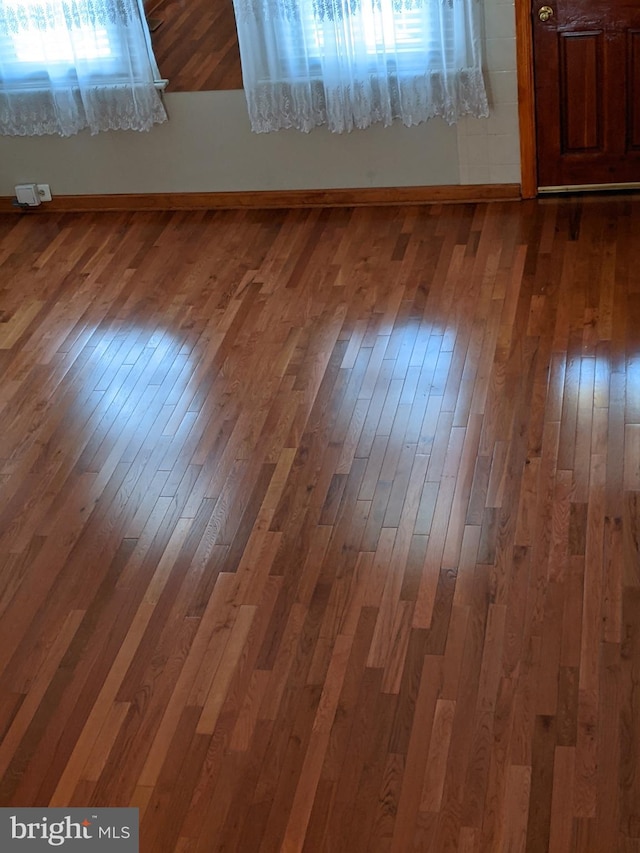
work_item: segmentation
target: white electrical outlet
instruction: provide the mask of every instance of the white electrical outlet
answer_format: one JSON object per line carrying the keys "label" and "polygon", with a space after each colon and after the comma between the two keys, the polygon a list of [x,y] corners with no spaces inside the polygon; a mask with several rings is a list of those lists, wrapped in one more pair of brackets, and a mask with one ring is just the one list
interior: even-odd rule
{"label": "white electrical outlet", "polygon": [[34,207],[39,205],[43,202],[47,202],[52,200],[50,188],[49,184],[21,184],[15,186],[16,199],[19,205]]}
{"label": "white electrical outlet", "polygon": [[20,205],[28,207],[35,207],[40,205],[41,201],[36,184],[20,184],[15,186],[15,191],[17,203]]}

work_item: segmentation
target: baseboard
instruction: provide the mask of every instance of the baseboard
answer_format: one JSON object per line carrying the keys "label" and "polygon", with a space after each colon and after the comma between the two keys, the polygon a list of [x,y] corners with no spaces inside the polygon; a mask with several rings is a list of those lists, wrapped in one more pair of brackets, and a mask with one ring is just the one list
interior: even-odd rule
{"label": "baseboard", "polygon": [[[481,184],[417,187],[365,188],[252,192],[248,191],[234,192],[81,195],[54,195],[53,200],[38,207],[26,209],[28,213],[66,212],[231,209],[295,208],[300,207],[340,207],[492,201],[521,199],[520,186],[516,184]],[[0,201],[0,212],[20,212],[24,209],[13,206],[11,198],[3,197]]]}

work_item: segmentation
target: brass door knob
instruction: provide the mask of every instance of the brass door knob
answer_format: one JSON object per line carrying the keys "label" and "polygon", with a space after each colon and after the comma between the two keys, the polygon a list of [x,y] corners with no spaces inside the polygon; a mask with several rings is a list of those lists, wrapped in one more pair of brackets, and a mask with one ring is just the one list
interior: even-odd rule
{"label": "brass door knob", "polygon": [[545,5],[539,9],[538,14],[540,21],[545,22],[552,18],[554,13],[553,10],[550,6]]}

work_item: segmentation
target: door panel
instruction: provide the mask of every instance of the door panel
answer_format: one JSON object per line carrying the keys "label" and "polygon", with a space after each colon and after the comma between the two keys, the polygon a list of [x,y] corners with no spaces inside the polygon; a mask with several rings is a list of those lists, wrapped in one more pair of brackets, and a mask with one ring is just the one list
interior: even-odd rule
{"label": "door panel", "polygon": [[[538,183],[541,187],[640,182],[640,5],[624,0],[535,0],[533,14]],[[539,12],[543,3],[548,2],[554,14],[546,21],[540,21]]]}
{"label": "door panel", "polygon": [[602,152],[602,106],[600,94],[602,90],[602,48],[603,32],[581,33],[559,33],[561,88],[560,108],[561,112],[562,154],[575,153]]}
{"label": "door panel", "polygon": [[628,35],[629,52],[628,77],[629,82],[627,102],[628,122],[629,132],[628,136],[629,150],[640,151],[640,34],[640,30],[629,30]]}

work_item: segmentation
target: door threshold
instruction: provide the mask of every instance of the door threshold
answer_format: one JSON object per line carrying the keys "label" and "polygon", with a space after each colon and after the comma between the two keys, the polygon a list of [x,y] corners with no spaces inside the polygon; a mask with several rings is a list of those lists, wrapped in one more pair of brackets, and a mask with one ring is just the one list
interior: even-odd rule
{"label": "door threshold", "polygon": [[538,187],[538,194],[566,193],[581,192],[608,192],[613,191],[636,190],[640,189],[640,182],[628,182],[626,183],[594,184],[568,185],[548,186]]}

